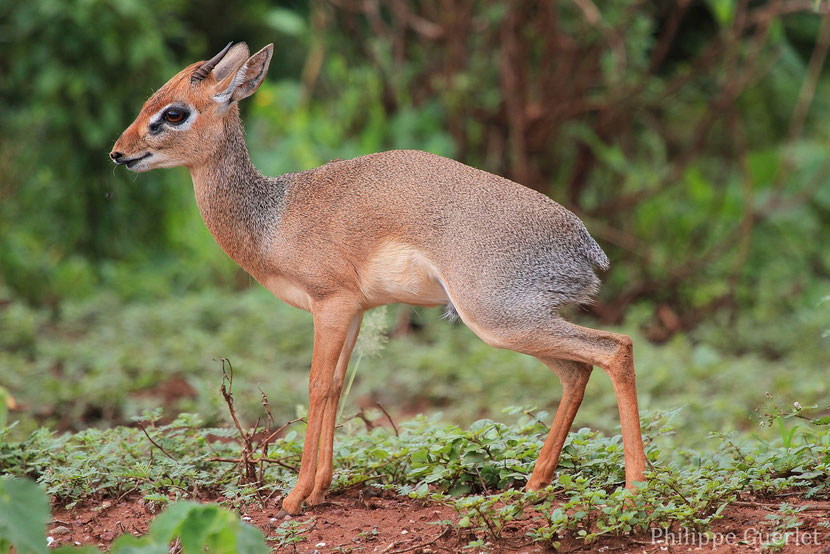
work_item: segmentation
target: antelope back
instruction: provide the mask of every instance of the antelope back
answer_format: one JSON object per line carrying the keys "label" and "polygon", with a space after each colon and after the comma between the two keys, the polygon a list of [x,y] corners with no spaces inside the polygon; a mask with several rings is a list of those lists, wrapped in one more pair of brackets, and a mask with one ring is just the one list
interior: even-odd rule
{"label": "antelope back", "polygon": [[111,156],[115,162],[139,173],[157,168],[184,166],[194,168],[207,163],[224,138],[224,120],[236,110],[236,103],[255,92],[264,79],[273,53],[273,44],[268,45],[251,57],[245,42],[227,46],[211,60],[190,65],[173,77],[146,101],[135,121],[125,130],[114,146]]}

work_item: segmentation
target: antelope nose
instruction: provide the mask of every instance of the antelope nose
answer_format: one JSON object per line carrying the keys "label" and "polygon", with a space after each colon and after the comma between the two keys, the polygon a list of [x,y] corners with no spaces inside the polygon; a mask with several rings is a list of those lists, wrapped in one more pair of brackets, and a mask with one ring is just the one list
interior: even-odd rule
{"label": "antelope nose", "polygon": [[117,162],[119,159],[123,157],[123,153],[115,151],[114,151],[110,153],[110,156],[112,160]]}

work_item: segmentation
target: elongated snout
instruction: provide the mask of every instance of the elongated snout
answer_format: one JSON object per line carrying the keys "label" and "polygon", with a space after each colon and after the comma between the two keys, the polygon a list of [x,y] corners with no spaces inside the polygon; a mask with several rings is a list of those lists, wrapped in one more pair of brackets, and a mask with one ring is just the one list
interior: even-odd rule
{"label": "elongated snout", "polygon": [[147,145],[141,143],[135,130],[135,122],[119,138],[114,145],[112,150],[109,154],[110,159],[116,164],[120,166],[125,166],[129,169],[135,171],[145,171],[149,169],[148,163],[140,163],[154,155],[148,151]]}
{"label": "elongated snout", "polygon": [[113,146],[109,156],[112,161],[119,165],[125,165],[135,157],[132,153],[136,148],[137,137],[133,129],[135,122],[122,133]]}

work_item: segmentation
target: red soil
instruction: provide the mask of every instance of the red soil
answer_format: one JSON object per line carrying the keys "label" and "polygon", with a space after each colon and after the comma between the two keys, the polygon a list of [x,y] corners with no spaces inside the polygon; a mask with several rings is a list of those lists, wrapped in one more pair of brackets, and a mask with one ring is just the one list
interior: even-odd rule
{"label": "red soil", "polygon": [[[272,501],[264,507],[251,505],[241,512],[242,517],[262,530],[274,549],[289,552],[355,552],[402,553],[461,552],[464,546],[477,538],[471,531],[445,527],[438,522],[445,520],[457,522],[459,518],[452,509],[435,503],[414,500],[387,492],[377,497],[372,489],[349,491],[335,496],[326,504],[308,509],[294,519],[302,525],[302,542],[278,548],[275,529],[285,520],[276,520],[280,501]],[[777,510],[778,501],[746,499],[728,507],[711,529],[712,539],[674,528],[671,536],[648,533],[622,537],[604,537],[588,545],[573,536],[565,535],[559,542],[563,552],[760,552],[763,544],[771,539],[774,523],[765,517]],[[48,535],[54,539],[53,544],[92,544],[105,549],[122,533],[145,534],[155,513],[154,505],[146,503],[138,496],[129,496],[118,501],[88,502],[69,509],[55,505]],[[830,511],[826,502],[810,502],[798,497],[786,497],[786,501],[796,505],[813,506],[798,516],[803,522],[796,536],[791,536],[782,552],[830,553],[830,528],[821,525],[830,523]],[[526,534],[529,529],[541,525],[540,514],[528,511],[525,519],[511,522],[505,528],[500,539],[489,543],[486,552],[545,552],[553,549],[530,541]],[[204,502],[218,499],[205,497]],[[480,552],[480,548],[464,552]]]}

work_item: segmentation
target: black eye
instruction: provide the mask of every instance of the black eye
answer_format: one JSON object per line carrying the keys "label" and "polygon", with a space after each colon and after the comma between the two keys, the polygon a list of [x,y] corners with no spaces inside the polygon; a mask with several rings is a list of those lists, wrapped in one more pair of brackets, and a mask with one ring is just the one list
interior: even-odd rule
{"label": "black eye", "polygon": [[186,118],[189,113],[185,110],[178,108],[170,108],[164,112],[163,119],[170,123],[177,124],[183,122]]}

